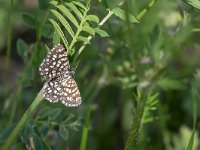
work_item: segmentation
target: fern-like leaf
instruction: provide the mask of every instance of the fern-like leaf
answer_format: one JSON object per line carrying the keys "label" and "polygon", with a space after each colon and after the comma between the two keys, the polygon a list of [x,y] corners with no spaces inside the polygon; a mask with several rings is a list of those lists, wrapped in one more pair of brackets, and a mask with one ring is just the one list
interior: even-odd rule
{"label": "fern-like leaf", "polygon": [[[72,1],[71,3],[66,3],[60,4],[56,2],[51,2],[51,4],[55,7],[49,11],[54,15],[56,19],[50,19],[50,21],[53,25],[56,31],[60,36],[60,37],[68,50],[68,54],[72,54],[70,52],[74,47],[74,46],[77,41],[83,42],[83,44],[87,44],[90,43],[91,35],[94,36],[95,34],[95,30],[96,29],[91,26],[90,22],[94,22],[98,23],[99,21],[98,17],[92,14],[88,14],[90,4],[88,2],[85,6],[81,3],[76,1]],[[65,35],[69,34],[71,38],[67,38],[65,37],[70,37]],[[63,28],[59,27],[60,22]]]}
{"label": "fern-like leaf", "polygon": [[[152,116],[152,113],[151,115],[152,111],[156,110],[157,108],[156,106],[159,101],[158,100],[158,96],[159,94],[158,93],[152,94],[154,93],[150,92],[147,97],[147,98],[146,102],[143,116],[142,121],[143,124],[146,123],[154,121],[155,120],[154,118],[156,117]],[[137,101],[138,102],[140,98],[142,93],[141,92],[138,88],[137,93],[137,95],[134,95]]]}
{"label": "fern-like leaf", "polygon": [[83,25],[82,30],[92,35],[95,35],[95,32],[93,28],[89,26],[84,26]]}
{"label": "fern-like leaf", "polygon": [[70,20],[78,29],[78,25],[79,26],[77,21],[70,11],[65,7],[63,5],[60,5],[56,7]]}
{"label": "fern-like leaf", "polygon": [[57,11],[55,10],[50,10],[57,18],[65,28],[67,30],[71,37],[74,37],[74,33],[71,27],[64,17]]}
{"label": "fern-like leaf", "polygon": [[74,10],[75,15],[76,14],[80,21],[81,21],[81,20],[83,17],[83,15],[79,9],[72,3],[65,3],[73,12]]}
{"label": "fern-like leaf", "polygon": [[99,18],[97,16],[93,15],[89,15],[85,18],[89,21],[90,21],[94,22],[98,24],[99,22]]}
{"label": "fern-like leaf", "polygon": [[59,26],[53,19],[49,19],[49,20],[53,25],[55,29],[61,38],[64,44],[68,51],[69,45],[65,37],[63,32]]}

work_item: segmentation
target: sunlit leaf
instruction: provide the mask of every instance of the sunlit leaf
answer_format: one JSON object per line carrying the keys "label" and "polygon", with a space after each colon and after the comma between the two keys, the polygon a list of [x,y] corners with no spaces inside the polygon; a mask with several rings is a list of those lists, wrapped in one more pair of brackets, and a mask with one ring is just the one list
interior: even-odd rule
{"label": "sunlit leaf", "polygon": [[53,25],[57,33],[58,33],[62,40],[65,45],[65,46],[68,50],[69,45],[65,37],[63,32],[59,26],[53,19],[49,19],[49,20]]}
{"label": "sunlit leaf", "polygon": [[102,37],[108,37],[109,36],[107,32],[99,28],[95,28],[95,32]]}
{"label": "sunlit leaf", "polygon": [[58,5],[57,8],[70,20],[77,28],[79,25],[76,19],[75,18],[67,8],[62,5]]}
{"label": "sunlit leaf", "polygon": [[53,37],[53,45],[61,44],[60,43],[60,37],[58,32],[56,31],[55,30]]}
{"label": "sunlit leaf", "polygon": [[200,9],[200,1],[198,0],[183,0],[186,2],[196,8]]}
{"label": "sunlit leaf", "polygon": [[94,29],[88,26],[83,26],[82,29],[84,31],[90,33],[88,34],[94,35],[95,33]]}
{"label": "sunlit leaf", "polygon": [[77,40],[82,41],[88,43],[89,43],[89,41],[87,37],[79,36],[78,35]]}
{"label": "sunlit leaf", "polygon": [[74,37],[74,33],[71,27],[64,17],[57,11],[52,9],[50,11],[53,13],[62,24],[71,36],[72,37]]}
{"label": "sunlit leaf", "polygon": [[86,8],[83,4],[77,1],[72,1],[72,3],[76,5],[85,10]]}
{"label": "sunlit leaf", "polygon": [[58,2],[53,0],[49,2],[50,4],[55,6],[59,3]]}
{"label": "sunlit leaf", "polygon": [[131,14],[122,9],[117,7],[118,8],[114,8],[112,11],[116,16],[125,21],[127,20],[126,13],[128,13],[128,17],[129,21],[133,23],[137,23],[138,22],[136,18]]}
{"label": "sunlit leaf", "polygon": [[83,16],[83,14],[81,12],[74,4],[70,3],[65,3],[69,8],[73,10],[79,19],[82,20]]}
{"label": "sunlit leaf", "polygon": [[99,18],[97,16],[93,15],[89,15],[86,17],[86,21],[87,20],[94,22],[98,24],[99,22]]}

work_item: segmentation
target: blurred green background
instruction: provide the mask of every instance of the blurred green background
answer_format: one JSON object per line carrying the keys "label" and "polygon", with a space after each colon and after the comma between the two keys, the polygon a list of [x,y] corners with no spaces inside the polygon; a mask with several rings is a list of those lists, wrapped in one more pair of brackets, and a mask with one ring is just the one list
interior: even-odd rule
{"label": "blurred green background", "polygon": [[[200,89],[200,1],[162,0],[142,0],[138,1],[132,0],[123,1],[117,0],[94,0],[90,3],[88,14],[92,14],[99,18],[100,23],[110,11],[114,12],[100,27],[102,33],[94,35],[81,54],[77,53],[84,41],[76,43],[70,56],[70,63],[72,68],[80,61],[74,76],[79,88],[83,102],[79,107],[75,108],[66,107],[60,103],[54,104],[44,100],[38,105],[34,113],[22,129],[16,139],[10,144],[10,149],[56,149],[79,149],[86,139],[86,150],[119,150],[124,149],[128,137],[131,130],[136,111],[144,93],[148,93],[146,97],[146,103],[144,107],[144,114],[138,130],[137,143],[132,149],[145,150],[178,150],[189,149],[196,150],[200,149],[200,139],[199,135],[200,127],[199,95]],[[24,113],[29,107],[42,87],[45,81],[40,77],[38,69],[47,52],[47,46],[51,49],[54,44],[59,41],[59,36],[55,34],[55,29],[49,20],[56,17],[48,10],[55,8],[50,5],[48,0],[0,0],[0,7],[0,130],[0,144],[4,144],[9,135]],[[83,128],[88,126],[88,137],[84,137]],[[99,25],[91,22],[91,27],[95,28]],[[60,0],[59,4],[72,1]],[[87,1],[79,1],[86,6]],[[120,8],[123,12],[118,11],[114,8]],[[133,20],[137,18],[138,22]]]}

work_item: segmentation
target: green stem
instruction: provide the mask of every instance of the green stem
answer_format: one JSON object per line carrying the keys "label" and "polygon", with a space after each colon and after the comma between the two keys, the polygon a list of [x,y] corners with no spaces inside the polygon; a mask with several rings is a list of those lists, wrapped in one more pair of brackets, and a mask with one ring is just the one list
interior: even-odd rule
{"label": "green stem", "polygon": [[12,132],[6,141],[2,148],[2,150],[7,150],[8,148],[19,133],[20,131],[28,120],[30,119],[34,111],[40,102],[41,102],[42,98],[42,89],[38,94],[37,96],[31,105],[24,114],[20,120],[17,125]]}
{"label": "green stem", "polygon": [[[85,123],[83,128],[81,141],[80,150],[85,150],[86,148],[88,133],[88,131],[90,123],[91,110],[91,106],[89,105],[87,109],[87,111],[85,119]],[[112,16],[113,12],[109,10],[108,14],[106,15],[98,25],[98,27],[100,27]],[[87,42],[84,42],[82,46],[80,47],[79,52],[79,56],[87,44]],[[90,99],[94,97],[98,92],[101,88],[101,86],[100,86],[95,90],[94,95],[91,96]],[[89,36],[88,38],[89,42],[91,40],[93,36]],[[96,79],[93,80],[96,81]],[[93,87],[93,85],[92,83],[92,87]],[[93,83],[95,82],[91,82]],[[94,88],[90,88],[92,89]],[[95,87],[95,84],[94,85]]]}
{"label": "green stem", "polygon": [[126,18],[127,24],[126,22],[127,26],[127,32],[128,30],[127,35],[128,39],[127,40],[129,46],[131,50],[132,55],[130,56],[134,59],[132,59],[134,67],[138,77],[139,77],[139,80],[143,78],[144,72],[143,73],[143,68],[140,63],[140,59],[139,54],[135,45],[134,40],[134,36],[133,36],[134,34],[132,29],[132,25],[129,18],[128,11],[129,7],[128,6],[128,2],[126,2],[126,10],[127,8]]}
{"label": "green stem", "polygon": [[[99,74],[101,74],[100,76],[102,77],[106,77],[107,75],[106,69],[104,69],[102,73],[98,73],[96,75],[92,80],[89,85],[87,89],[85,90],[89,92],[85,94],[85,98],[86,96],[89,103],[90,102],[91,103],[92,99],[93,101],[96,95],[97,97],[97,95],[102,88],[102,84],[95,84],[100,82],[97,81],[97,79],[101,80],[101,78],[99,76]],[[87,141],[88,135],[88,131],[90,123],[91,109],[91,105],[88,105],[87,110],[87,112],[85,116],[85,121],[82,133],[81,143],[80,146],[80,150],[85,150],[86,148]],[[92,94],[89,94],[90,93]]]}
{"label": "green stem", "polygon": [[[137,143],[139,132],[140,127],[144,112],[147,98],[148,93],[152,86],[152,81],[155,81],[159,76],[165,69],[165,67],[164,67],[160,69],[159,69],[157,73],[150,78],[149,79],[149,85],[146,85],[148,86],[142,88],[142,91],[143,93],[138,102],[138,103],[133,121],[132,127],[125,145],[125,150],[131,150],[133,145],[134,147]],[[143,68],[140,64],[139,56],[137,51],[133,42],[133,34],[131,28],[130,22],[127,14],[127,23],[129,42],[130,48],[132,49],[132,53],[134,60],[133,62],[135,67],[136,72],[139,79],[139,83],[144,77],[144,72]],[[142,20],[141,19],[146,13],[149,9],[153,7],[157,0],[151,0],[151,1],[146,8],[141,11],[137,17],[138,20]],[[127,7],[128,9],[128,6]]]}
{"label": "green stem", "polygon": [[88,133],[88,131],[90,123],[91,110],[91,106],[89,105],[88,104],[87,113],[86,111],[85,121],[83,129],[81,141],[80,150],[85,150],[86,148]]}
{"label": "green stem", "polygon": [[142,95],[138,104],[135,115],[133,121],[133,123],[131,131],[130,130],[128,138],[126,142],[125,149],[123,150],[130,150],[132,147],[133,146],[137,143],[138,137],[140,126],[144,111],[147,97],[149,89],[146,89]]}
{"label": "green stem", "polygon": [[164,72],[167,68],[167,64],[166,66],[159,67],[155,74],[152,75],[152,77],[150,77],[148,81],[149,83],[150,84],[145,87],[144,87],[141,89],[143,93],[138,102],[138,107],[137,105],[135,116],[133,120],[133,124],[127,140],[126,142],[125,149],[123,150],[129,150],[133,147],[131,146],[135,146],[137,143],[139,131],[145,108],[147,97],[148,93],[153,86],[153,83],[157,81],[158,79]]}
{"label": "green stem", "polygon": [[194,28],[193,27],[192,32],[200,32],[200,28]]}
{"label": "green stem", "polygon": [[148,11],[150,9],[154,6],[157,1],[158,0],[151,0],[151,2],[146,6],[148,7],[146,7],[138,14],[136,18],[139,20],[141,20],[142,16],[143,18],[144,16]]}
{"label": "green stem", "polygon": [[10,62],[10,55],[11,51],[10,53],[11,49],[12,39],[11,40],[12,36],[12,14],[13,4],[13,0],[10,0],[10,5],[9,16],[8,27],[7,38],[7,42],[6,57],[5,70],[5,74],[4,74],[6,79],[7,75],[7,74]]}

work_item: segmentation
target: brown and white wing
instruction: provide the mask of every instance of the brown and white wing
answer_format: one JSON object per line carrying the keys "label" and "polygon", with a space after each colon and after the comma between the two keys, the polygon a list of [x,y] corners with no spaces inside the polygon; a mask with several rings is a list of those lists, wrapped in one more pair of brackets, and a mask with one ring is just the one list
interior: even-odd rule
{"label": "brown and white wing", "polygon": [[62,90],[63,90],[60,98],[61,102],[65,105],[71,107],[75,107],[80,105],[81,103],[82,102],[80,93],[77,85],[72,75],[70,73],[67,78],[64,79],[61,83]]}
{"label": "brown and white wing", "polygon": [[47,82],[45,83],[43,89],[42,94],[43,92],[43,98],[44,98],[49,101],[53,103],[58,102],[60,99],[62,94],[62,90],[61,85],[59,81],[55,80],[56,81]]}
{"label": "brown and white wing", "polygon": [[46,80],[49,80],[59,76],[64,72],[68,72],[70,69],[69,63],[65,50],[64,46],[59,44],[59,45],[54,46],[51,50],[47,55],[47,56],[40,65],[39,69],[40,73],[40,74],[45,76]]}

